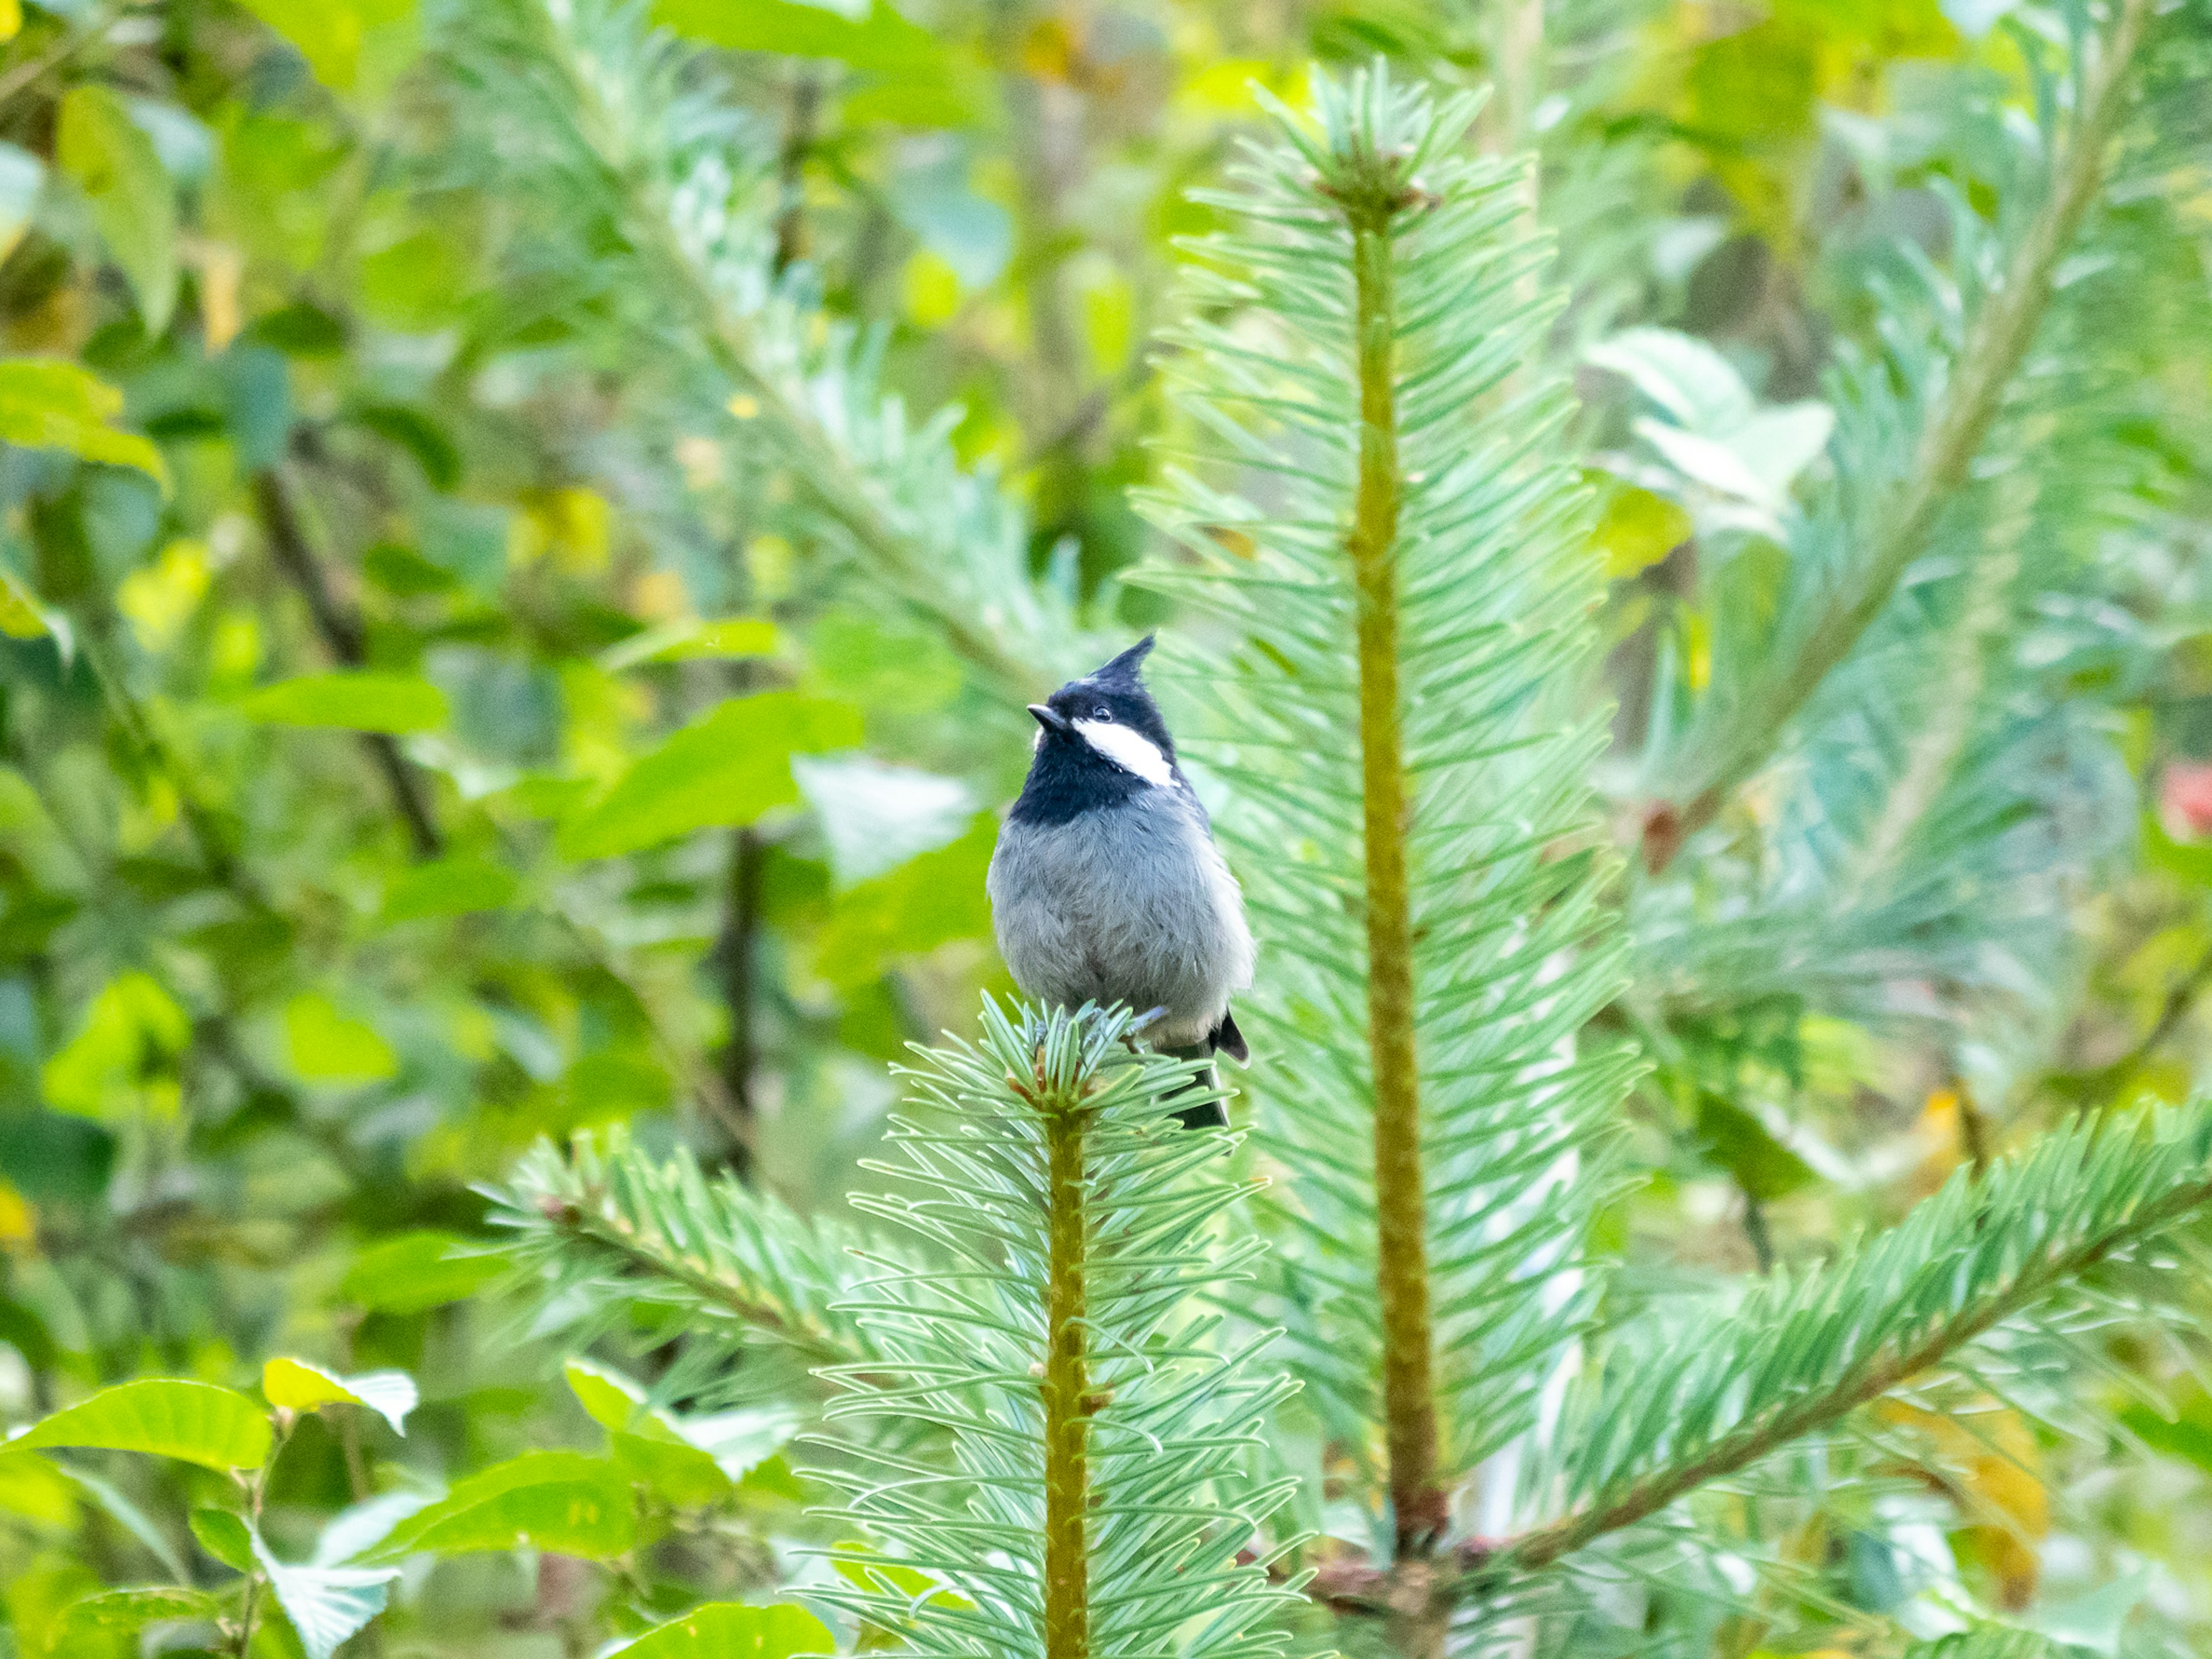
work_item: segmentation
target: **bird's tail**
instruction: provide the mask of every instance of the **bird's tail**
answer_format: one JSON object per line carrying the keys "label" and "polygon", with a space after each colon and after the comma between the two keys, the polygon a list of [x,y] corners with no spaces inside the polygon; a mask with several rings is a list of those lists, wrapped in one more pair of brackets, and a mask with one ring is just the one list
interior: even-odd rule
{"label": "bird's tail", "polygon": [[[1187,1129],[1227,1128],[1228,1121],[1224,1102],[1218,1098],[1171,1114]],[[1212,1090],[1218,1087],[1218,1066],[1210,1066],[1177,1093],[1200,1090]]]}
{"label": "bird's tail", "polygon": [[[1229,1127],[1224,1102],[1217,1098],[1171,1114],[1186,1128],[1224,1128]],[[1170,1100],[1183,1093],[1212,1091],[1219,1087],[1218,1066],[1211,1064],[1167,1097]],[[1211,1057],[1211,1046],[1203,1044],[1185,1048],[1164,1049],[1159,1051],[1182,1060]]]}

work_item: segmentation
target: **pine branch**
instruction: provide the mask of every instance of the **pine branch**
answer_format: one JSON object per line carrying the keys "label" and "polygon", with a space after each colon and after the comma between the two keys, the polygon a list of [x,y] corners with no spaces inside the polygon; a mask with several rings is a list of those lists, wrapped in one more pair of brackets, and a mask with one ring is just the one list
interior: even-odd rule
{"label": "pine branch", "polygon": [[[1222,659],[1160,677],[1207,708],[1218,738],[1188,744],[1232,793],[1218,820],[1253,910],[1264,954],[1246,1030],[1276,1058],[1251,1074],[1267,1151],[1294,1176],[1270,1202],[1285,1232],[1268,1316],[1283,1320],[1329,1437],[1362,1456],[1382,1442],[1403,1590],[1441,1542],[1451,1488],[1534,1423],[1537,1395],[1587,1316],[1583,1225],[1606,1187],[1606,1123],[1629,1070],[1619,1052],[1578,1053],[1577,1033],[1614,987],[1620,941],[1600,893],[1587,775],[1598,737],[1573,702],[1592,647],[1587,618],[1596,591],[1576,482],[1556,460],[1567,400],[1537,344],[1559,301],[1538,283],[1548,250],[1528,223],[1524,166],[1468,153],[1477,100],[1428,100],[1376,73],[1319,87],[1312,124],[1285,117],[1283,142],[1252,151],[1218,196],[1237,230],[1192,246],[1191,308],[1207,318],[1178,331],[1170,384],[1200,435],[1208,483],[1181,472],[1143,507],[1188,550],[1191,566],[1145,579],[1226,618],[1247,642]],[[1398,1631],[1405,1651],[1433,1652],[1443,1632],[1434,1623]],[[1227,492],[1249,479],[1267,508]]]}
{"label": "pine branch", "polygon": [[1660,1350],[1621,1354],[1571,1401],[1559,1432],[1555,1484],[1574,1512],[1510,1542],[1491,1565],[1505,1574],[1533,1572],[1659,1512],[1697,1489],[1742,1472],[1789,1444],[1833,1427],[1858,1407],[1959,1360],[1969,1345],[2081,1286],[2094,1289],[2100,1271],[2153,1263],[2154,1249],[2212,1204],[2212,1103],[2070,1123],[1977,1178],[1964,1169],[1896,1228],[1804,1273],[1778,1273],[1757,1284],[1737,1308],[1704,1318]]}
{"label": "pine branch", "polygon": [[1766,759],[1802,709],[1887,605],[1906,569],[1923,553],[1950,500],[1963,486],[2049,305],[2056,271],[2096,199],[2105,178],[2106,153],[2127,99],[2130,70],[2154,8],[2150,0],[2118,0],[2118,12],[2086,78],[2072,124],[2051,165],[2049,192],[2018,242],[1999,286],[1983,302],[1925,424],[1908,474],[1878,504],[1865,533],[1865,551],[1814,599],[1810,625],[1778,653],[1756,680],[1719,710],[1701,741],[1667,762],[1676,783],[1649,816],[1644,858],[1653,870],[1663,869],[1686,839],[1709,823]]}
{"label": "pine branch", "polygon": [[1352,236],[1359,438],[1357,485],[1348,547],[1355,592],[1368,964],[1368,1036],[1374,1079],[1374,1137],[1384,1427],[1399,1555],[1419,1555],[1446,1528],[1449,1502],[1437,1480],[1437,1438],[1414,1015],[1414,972],[1407,845],[1413,827],[1401,716],[1398,547],[1401,479],[1398,452],[1397,341],[1393,221],[1424,207],[1423,194],[1411,185],[1411,155],[1379,155],[1358,141],[1322,177],[1318,189],[1340,204]]}
{"label": "pine branch", "polygon": [[1045,1328],[1041,1404],[1044,1495],[1042,1635],[1047,1659],[1086,1659],[1090,1650],[1090,1543],[1091,1381],[1088,1330],[1091,1226],[1086,1182],[1091,1121],[1089,1080],[1071,1079],[1072,1087],[1053,1090],[1040,1057],[1029,1100],[1042,1118],[1048,1255],[1044,1271]]}
{"label": "pine branch", "polygon": [[1224,1347],[1218,1317],[1193,1313],[1193,1296],[1242,1278],[1257,1246],[1219,1247],[1215,1223],[1249,1188],[1222,1179],[1224,1135],[1180,1127],[1193,1066],[1128,1051],[1127,1011],[1010,1014],[988,1005],[981,1043],[927,1052],[910,1077],[924,1115],[895,1119],[890,1137],[902,1156],[881,1169],[916,1195],[855,1201],[927,1242],[941,1266],[924,1273],[884,1260],[842,1305],[884,1355],[874,1365],[836,1372],[854,1391],[831,1407],[831,1422],[931,1425],[950,1433],[945,1454],[898,1455],[862,1444],[860,1470],[824,1474],[853,1493],[848,1514],[882,1548],[837,1550],[845,1575],[814,1590],[914,1653],[1045,1659],[1173,1653],[1195,1659],[1264,1659],[1288,1644],[1277,1624],[1295,1600],[1295,1585],[1270,1586],[1264,1565],[1237,1561],[1261,1522],[1290,1496],[1290,1481],[1254,1484],[1244,1472],[1262,1443],[1261,1416],[1291,1389],[1249,1374],[1253,1346]]}
{"label": "pine branch", "polygon": [[485,1190],[495,1206],[490,1220],[510,1232],[500,1252],[516,1267],[518,1282],[538,1306],[538,1330],[568,1329],[588,1337],[616,1328],[642,1310],[662,1334],[684,1340],[685,1377],[707,1377],[749,1350],[779,1349],[811,1365],[869,1364],[880,1356],[864,1328],[837,1305],[851,1286],[857,1251],[876,1260],[908,1261],[891,1245],[795,1214],[774,1197],[728,1177],[709,1180],[687,1152],[654,1160],[617,1128],[575,1138],[567,1158],[543,1143],[520,1163],[507,1187]]}
{"label": "pine branch", "polygon": [[[631,260],[632,287],[652,301],[634,313],[635,344],[658,357],[675,357],[687,379],[707,368],[733,439],[764,451],[792,483],[810,517],[805,543],[840,552],[882,591],[928,616],[958,653],[1018,702],[1058,683],[1085,657],[1070,596],[1038,586],[1028,574],[1028,526],[1021,507],[989,476],[961,469],[949,442],[957,411],[914,427],[897,398],[882,394],[852,334],[799,304],[789,285],[766,282],[773,247],[730,246],[732,226],[745,217],[733,200],[727,134],[686,134],[678,118],[684,76],[698,56],[642,27],[634,9],[587,1],[553,15],[539,0],[511,0],[469,11],[470,47],[449,55],[454,74],[479,82],[488,132],[499,138],[524,110],[533,133],[554,144],[556,188],[597,201]],[[508,72],[487,82],[479,64],[500,63]],[[588,258],[605,270],[609,250],[594,246]]]}

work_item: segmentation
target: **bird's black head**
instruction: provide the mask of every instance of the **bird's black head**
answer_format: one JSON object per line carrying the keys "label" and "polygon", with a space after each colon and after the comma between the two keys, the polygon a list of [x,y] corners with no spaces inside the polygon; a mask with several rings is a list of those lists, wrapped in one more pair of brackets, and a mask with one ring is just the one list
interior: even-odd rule
{"label": "bird's black head", "polygon": [[1030,706],[1039,726],[1035,755],[1024,788],[1011,815],[1017,821],[1042,823],[1063,823],[1082,812],[1126,800],[1148,788],[1182,787],[1172,741],[1158,709],[1139,677],[1140,665],[1155,644],[1150,635],[1091,673],[1063,686],[1042,704]]}

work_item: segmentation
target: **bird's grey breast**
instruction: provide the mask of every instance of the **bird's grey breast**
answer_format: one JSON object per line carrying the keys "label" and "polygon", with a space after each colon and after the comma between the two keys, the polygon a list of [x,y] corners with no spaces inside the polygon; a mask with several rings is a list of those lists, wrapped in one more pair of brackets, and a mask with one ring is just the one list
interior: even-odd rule
{"label": "bird's grey breast", "polygon": [[1215,847],[1194,798],[1181,786],[1146,790],[1129,799],[1049,826],[1011,820],[1002,829],[987,880],[1001,954],[1024,994],[1073,1007],[1086,1000],[1127,1003],[1140,1012],[1158,1006],[1169,1011],[1152,1039],[1165,1047],[1201,1042],[1218,1020],[1231,994],[1249,985],[1253,951],[1237,889]]}

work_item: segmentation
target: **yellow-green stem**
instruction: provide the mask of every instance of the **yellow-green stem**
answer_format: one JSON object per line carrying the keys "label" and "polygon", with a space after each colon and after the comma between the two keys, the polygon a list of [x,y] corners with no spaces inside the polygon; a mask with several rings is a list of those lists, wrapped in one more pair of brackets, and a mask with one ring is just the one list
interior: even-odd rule
{"label": "yellow-green stem", "polygon": [[1045,1448],[1044,1643],[1045,1659],[1086,1659],[1089,1652],[1087,1511],[1090,1499],[1087,1465],[1089,1381],[1085,1332],[1087,1238],[1084,1167],[1086,1109],[1079,1098],[1043,1100],[1048,1170],[1049,1257],[1046,1302],[1048,1348],[1042,1395]]}
{"label": "yellow-green stem", "polygon": [[1364,844],[1370,1043],[1372,1068],[1384,1422],[1397,1553],[1401,1558],[1425,1553],[1443,1531],[1447,1506],[1439,1484],[1414,1013],[1413,942],[1407,845],[1412,812],[1401,718],[1397,550],[1401,489],[1395,407],[1395,315],[1391,222],[1408,198],[1387,175],[1346,204],[1352,234],[1361,426],[1354,522],[1348,545],[1356,589]]}
{"label": "yellow-green stem", "polygon": [[[281,1411],[276,1414],[276,1430],[269,1452],[262,1466],[253,1474],[248,1486],[248,1525],[257,1539],[269,1480],[276,1462],[287,1444],[295,1423],[291,1413]],[[234,1652],[237,1659],[246,1659],[252,1646],[258,1623],[260,1601],[268,1580],[258,1558],[246,1583],[240,1619],[234,1635]]]}

